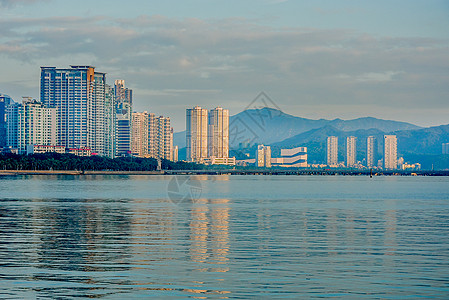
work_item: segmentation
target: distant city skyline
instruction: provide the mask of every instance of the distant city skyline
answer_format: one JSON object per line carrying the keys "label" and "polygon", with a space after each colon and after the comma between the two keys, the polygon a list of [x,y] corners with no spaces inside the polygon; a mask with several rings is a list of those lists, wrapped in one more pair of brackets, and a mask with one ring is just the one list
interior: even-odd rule
{"label": "distant city skyline", "polygon": [[39,99],[40,66],[92,65],[106,73],[111,85],[114,79],[124,79],[134,92],[134,111],[152,111],[171,116],[172,125],[177,132],[185,129],[185,108],[192,105],[209,106],[225,105],[232,115],[239,113],[262,91],[266,92],[283,111],[293,115],[313,119],[350,119],[367,116],[408,122],[421,126],[449,124],[449,78],[446,73],[449,66],[449,2],[440,0],[420,1],[281,1],[277,0],[223,1],[206,2],[198,0],[181,2],[167,1],[129,1],[124,4],[117,1],[97,1],[84,6],[85,1],[20,1],[0,0],[0,63],[5,71],[0,74],[0,92],[9,95],[19,102],[24,95]]}

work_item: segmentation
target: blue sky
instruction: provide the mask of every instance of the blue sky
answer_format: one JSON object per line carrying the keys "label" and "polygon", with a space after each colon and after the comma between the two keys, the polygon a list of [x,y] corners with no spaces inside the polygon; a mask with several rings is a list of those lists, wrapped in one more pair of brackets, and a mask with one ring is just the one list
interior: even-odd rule
{"label": "blue sky", "polygon": [[198,105],[210,108],[220,105],[230,109],[232,114],[238,113],[263,89],[285,112],[308,118],[353,118],[367,116],[405,121],[424,126],[449,124],[449,1],[285,1],[279,0],[197,1],[66,1],[0,0],[0,92],[11,95],[17,102],[23,96],[39,97],[39,66],[95,65],[97,69],[108,73],[108,82],[112,84],[114,79],[125,79],[128,87],[134,90],[135,110],[146,110],[171,117],[176,130],[184,130],[185,108]]}

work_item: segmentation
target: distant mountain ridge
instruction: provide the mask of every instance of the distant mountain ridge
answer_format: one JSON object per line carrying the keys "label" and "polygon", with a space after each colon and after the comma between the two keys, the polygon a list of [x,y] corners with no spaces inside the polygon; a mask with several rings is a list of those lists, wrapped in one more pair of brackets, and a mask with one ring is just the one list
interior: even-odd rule
{"label": "distant mountain ridge", "polygon": [[337,136],[339,139],[339,144],[340,160],[343,160],[345,143],[345,138],[349,136],[353,136],[357,137],[357,151],[359,155],[358,159],[361,160],[365,157],[366,145],[366,138],[369,136],[375,136],[378,141],[378,152],[382,153],[382,143],[384,134],[392,134],[397,136],[398,142],[398,154],[406,159],[416,155],[436,155],[441,154],[441,147],[442,143],[449,142],[449,125],[444,125],[411,130],[400,130],[389,132],[384,132],[378,129],[360,129],[353,131],[346,131],[340,130],[332,126],[328,125],[321,128],[311,130],[297,135],[279,142],[271,144],[274,155],[278,153],[280,148],[291,148],[300,146],[304,147],[308,147],[310,161],[325,162],[326,142],[327,136]]}
{"label": "distant mountain ridge", "polygon": [[[248,143],[252,144],[256,143],[269,145],[274,143],[278,143],[301,134],[315,129],[328,128],[332,127],[336,130],[347,132],[362,130],[376,129],[382,132],[390,132],[404,130],[412,130],[421,129],[421,127],[408,123],[389,120],[384,120],[371,117],[364,117],[351,120],[346,120],[338,119],[330,120],[322,119],[316,120],[299,117],[294,116],[273,108],[264,107],[260,109],[251,109],[243,111],[230,117],[230,147],[235,148],[239,146],[239,143]],[[174,134],[174,145],[178,145],[181,148],[185,147],[185,131]]]}

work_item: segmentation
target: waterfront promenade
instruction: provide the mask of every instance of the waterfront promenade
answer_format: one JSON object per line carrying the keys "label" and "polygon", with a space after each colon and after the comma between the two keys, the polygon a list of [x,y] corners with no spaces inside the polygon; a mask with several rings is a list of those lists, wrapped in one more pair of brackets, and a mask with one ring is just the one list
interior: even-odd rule
{"label": "waterfront promenade", "polygon": [[109,170],[91,171],[69,170],[0,170],[0,176],[15,175],[326,175],[333,176],[337,175],[346,176],[449,176],[449,170],[421,170],[417,171],[391,170],[373,170],[329,169],[205,169],[203,170],[173,170],[151,171],[115,171]]}

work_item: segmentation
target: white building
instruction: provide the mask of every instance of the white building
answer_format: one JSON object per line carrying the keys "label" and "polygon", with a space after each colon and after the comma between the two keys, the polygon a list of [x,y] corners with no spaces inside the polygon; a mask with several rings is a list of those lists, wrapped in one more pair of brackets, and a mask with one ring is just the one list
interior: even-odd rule
{"label": "white building", "polygon": [[384,164],[384,169],[397,169],[397,139],[396,135],[385,135],[384,138],[384,156],[383,160]]}
{"label": "white building", "polygon": [[236,165],[236,161],[235,157],[230,158],[228,157],[222,158],[211,157],[204,159],[204,161],[205,164],[214,165]]}
{"label": "white building", "polygon": [[327,139],[327,164],[330,166],[336,166],[338,163],[338,137],[334,136],[329,136]]}
{"label": "white building", "polygon": [[300,168],[308,166],[307,159],[307,147],[298,147],[291,149],[281,149],[281,158],[271,158],[271,165],[278,167],[291,167]]}
{"label": "white building", "polygon": [[368,137],[367,138],[367,144],[366,159],[366,163],[368,168],[372,168],[377,166],[377,142],[375,137],[374,136],[370,136]]}
{"label": "white building", "polygon": [[346,138],[346,166],[349,167],[354,167],[356,163],[356,137],[352,136],[350,136]]}
{"label": "white building", "polygon": [[17,147],[20,153],[26,153],[27,149],[27,145],[57,145],[57,108],[48,108],[39,101],[25,96],[22,103],[17,110]]}

